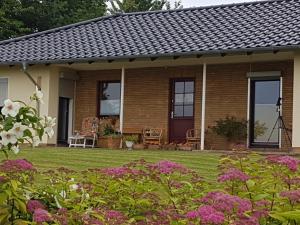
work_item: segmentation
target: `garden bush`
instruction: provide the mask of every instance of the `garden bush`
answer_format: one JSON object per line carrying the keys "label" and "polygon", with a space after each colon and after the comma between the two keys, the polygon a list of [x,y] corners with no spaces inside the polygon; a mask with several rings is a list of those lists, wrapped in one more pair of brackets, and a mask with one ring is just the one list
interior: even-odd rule
{"label": "garden bush", "polygon": [[[0,164],[0,224],[22,224],[101,225],[133,224],[140,225],[146,224],[159,225],[194,225],[198,224],[211,225],[231,224],[236,225],[279,224],[300,224],[300,181],[299,160],[290,156],[269,156],[265,158],[261,156],[235,153],[234,155],[224,156],[220,161],[219,167],[220,173],[216,180],[209,182],[202,178],[200,174],[180,164],[169,161],[161,161],[154,163],[147,162],[142,159],[116,168],[94,169],[83,171],[75,171],[65,168],[59,168],[47,171],[40,171],[31,163],[25,159],[5,160]],[[2,110],[1,125],[1,149],[8,158],[10,152],[19,153],[19,144],[28,142],[35,146],[40,142],[44,134],[52,136],[55,119],[48,117],[40,117],[35,109],[23,103],[7,100]],[[40,101],[41,93],[37,90],[31,100]]]}
{"label": "garden bush", "polygon": [[240,225],[255,224],[300,224],[300,176],[298,166],[299,160],[289,156],[271,156],[264,158],[258,156],[236,155],[222,158],[219,165],[220,173],[215,182],[207,182],[197,173],[175,162],[165,161],[150,163],[143,160],[135,161],[117,168],[94,169],[83,171],[73,171],[66,168],[60,168],[43,172],[39,171],[29,162],[24,159],[6,160],[0,165],[0,218],[1,224],[140,224],[232,224]]}

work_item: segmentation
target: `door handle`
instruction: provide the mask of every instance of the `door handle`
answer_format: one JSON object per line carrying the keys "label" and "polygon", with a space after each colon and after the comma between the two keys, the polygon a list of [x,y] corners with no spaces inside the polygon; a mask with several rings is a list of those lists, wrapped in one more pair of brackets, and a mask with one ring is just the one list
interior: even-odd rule
{"label": "door handle", "polygon": [[171,119],[175,118],[174,117],[174,112],[172,110],[171,115]]}

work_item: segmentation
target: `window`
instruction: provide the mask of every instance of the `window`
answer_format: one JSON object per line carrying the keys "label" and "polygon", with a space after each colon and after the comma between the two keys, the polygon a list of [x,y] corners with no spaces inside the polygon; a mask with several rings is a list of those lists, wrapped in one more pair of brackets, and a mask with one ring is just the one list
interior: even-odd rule
{"label": "window", "polygon": [[99,112],[99,116],[118,116],[120,112],[120,99],[121,89],[120,82],[118,81],[110,81],[108,82],[100,82],[99,85],[99,107],[98,105]]}
{"label": "window", "polygon": [[0,78],[0,111],[4,105],[4,101],[8,98],[8,78]]}
{"label": "window", "polygon": [[192,117],[194,113],[194,81],[175,81],[174,88],[175,92],[174,93],[174,117]]}
{"label": "window", "polygon": [[280,135],[279,130],[279,123],[277,123],[277,119],[279,115],[278,106],[278,100],[280,97],[280,79],[278,78],[270,79],[259,78],[251,80],[251,103],[250,107],[251,112],[250,127],[250,146],[257,146],[262,145],[266,146],[277,147],[279,144]]}

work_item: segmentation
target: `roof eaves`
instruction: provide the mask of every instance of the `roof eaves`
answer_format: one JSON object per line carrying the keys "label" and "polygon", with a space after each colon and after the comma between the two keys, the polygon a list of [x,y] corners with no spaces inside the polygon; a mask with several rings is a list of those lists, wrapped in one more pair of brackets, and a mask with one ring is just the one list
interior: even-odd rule
{"label": "roof eaves", "polygon": [[268,47],[248,48],[235,49],[219,50],[195,51],[191,52],[175,52],[163,54],[136,55],[127,55],[116,57],[104,57],[82,58],[67,59],[51,60],[41,60],[23,61],[1,62],[0,61],[0,65],[16,65],[21,64],[25,62],[29,64],[54,64],[77,63],[83,63],[93,61],[119,60],[134,58],[140,59],[143,58],[164,57],[183,56],[200,55],[207,56],[211,56],[225,54],[243,54],[247,52],[253,52],[258,53],[278,51],[289,51],[296,50],[300,49],[300,45],[290,45],[288,46],[272,46]]}

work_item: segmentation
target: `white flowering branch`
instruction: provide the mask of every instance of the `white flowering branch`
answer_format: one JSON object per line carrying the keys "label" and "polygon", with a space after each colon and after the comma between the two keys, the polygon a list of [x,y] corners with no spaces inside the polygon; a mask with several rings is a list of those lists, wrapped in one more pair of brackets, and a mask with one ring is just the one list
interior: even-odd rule
{"label": "white flowering branch", "polygon": [[[20,150],[19,145],[24,143],[28,143],[35,147],[39,145],[44,135],[47,135],[51,138],[54,134],[53,128],[55,125],[56,119],[49,116],[40,117],[36,109],[30,106],[23,102],[19,101],[13,101],[9,99],[4,101],[4,106],[1,111],[0,120],[0,150],[3,151],[8,159],[8,152],[11,151],[18,155]],[[42,99],[43,93],[36,88],[36,92],[30,97],[31,101],[35,101],[38,103],[43,103]]]}

